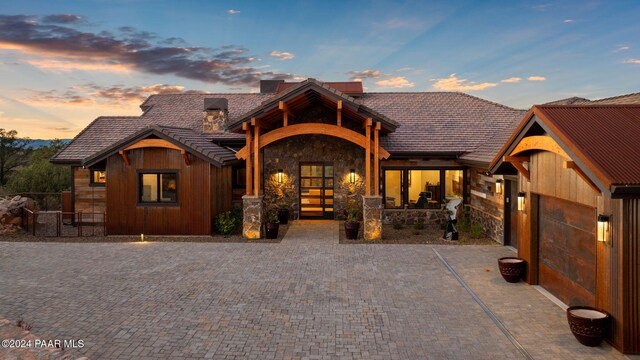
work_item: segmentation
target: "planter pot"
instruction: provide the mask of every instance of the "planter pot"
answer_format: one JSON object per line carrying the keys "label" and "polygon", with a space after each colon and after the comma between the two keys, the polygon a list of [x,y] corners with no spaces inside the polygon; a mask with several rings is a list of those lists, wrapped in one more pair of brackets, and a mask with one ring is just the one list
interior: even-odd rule
{"label": "planter pot", "polygon": [[279,227],[279,223],[277,222],[270,222],[265,224],[266,236],[265,234],[266,239],[277,239]]}
{"label": "planter pot", "polygon": [[289,216],[289,209],[287,208],[279,208],[277,212],[278,222],[281,224],[288,224]]}
{"label": "planter pot", "polygon": [[507,282],[512,283],[516,283],[520,281],[521,277],[524,272],[525,265],[526,263],[523,259],[515,257],[503,257],[498,260],[499,269],[502,276]]}
{"label": "planter pot", "polygon": [[360,223],[358,222],[345,222],[344,225],[346,237],[348,239],[353,240],[357,239],[358,236]]}
{"label": "planter pot", "polygon": [[583,345],[592,347],[597,346],[601,343],[603,339],[607,336],[610,322],[610,315],[606,312],[593,307],[583,306],[573,306],[566,309],[567,317],[571,331],[577,340]]}

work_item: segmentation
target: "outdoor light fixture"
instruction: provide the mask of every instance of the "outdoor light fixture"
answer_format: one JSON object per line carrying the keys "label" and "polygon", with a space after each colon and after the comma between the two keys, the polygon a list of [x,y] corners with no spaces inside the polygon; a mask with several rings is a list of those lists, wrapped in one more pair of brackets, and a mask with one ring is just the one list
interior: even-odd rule
{"label": "outdoor light fixture", "polygon": [[140,237],[140,241],[142,242],[146,241],[144,239],[144,234],[141,234]]}
{"label": "outdoor light fixture", "polygon": [[503,190],[503,181],[502,179],[498,179],[496,182],[496,186],[495,191],[496,194],[502,194]]}
{"label": "outdoor light fixture", "polygon": [[356,178],[355,175],[355,169],[350,169],[350,183],[355,183]]}
{"label": "outdoor light fixture", "polygon": [[518,195],[517,210],[520,211],[524,211],[525,207],[525,201],[526,193],[522,192],[519,192]]}
{"label": "outdoor light fixture", "polygon": [[277,179],[278,183],[282,183],[283,181],[283,169],[278,169],[277,172]]}
{"label": "outdoor light fixture", "polygon": [[599,214],[597,217],[597,240],[601,242],[605,242],[608,240],[609,234],[610,220],[610,216],[608,215]]}

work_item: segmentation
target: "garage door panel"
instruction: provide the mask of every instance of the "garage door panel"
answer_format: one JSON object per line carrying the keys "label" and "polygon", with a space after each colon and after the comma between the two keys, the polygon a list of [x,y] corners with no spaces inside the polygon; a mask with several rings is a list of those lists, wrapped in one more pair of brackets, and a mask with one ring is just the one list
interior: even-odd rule
{"label": "garage door panel", "polygon": [[539,210],[539,262],[540,266],[539,281],[541,285],[569,305],[593,305],[595,289],[595,209],[563,200],[549,197],[541,196]]}

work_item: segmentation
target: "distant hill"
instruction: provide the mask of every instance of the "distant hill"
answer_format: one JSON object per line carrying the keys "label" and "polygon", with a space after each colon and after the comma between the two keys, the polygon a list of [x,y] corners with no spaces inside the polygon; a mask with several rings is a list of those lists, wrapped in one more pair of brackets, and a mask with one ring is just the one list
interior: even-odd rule
{"label": "distant hill", "polygon": [[[49,146],[52,140],[34,139],[28,139],[29,143],[28,147],[29,147],[33,149]],[[71,140],[69,139],[61,139],[63,142],[67,143]]]}

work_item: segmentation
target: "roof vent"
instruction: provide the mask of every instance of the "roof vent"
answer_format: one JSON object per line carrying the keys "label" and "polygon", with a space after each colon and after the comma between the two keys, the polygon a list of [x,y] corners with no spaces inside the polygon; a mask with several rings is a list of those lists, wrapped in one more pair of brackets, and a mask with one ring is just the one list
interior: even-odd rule
{"label": "roof vent", "polygon": [[228,100],[225,98],[204,98],[203,125],[203,132],[210,133],[219,133],[224,132],[227,123],[228,115]]}
{"label": "roof vent", "polygon": [[269,93],[274,93],[277,91],[278,85],[279,84],[284,82],[286,80],[260,80],[260,93],[264,94]]}

